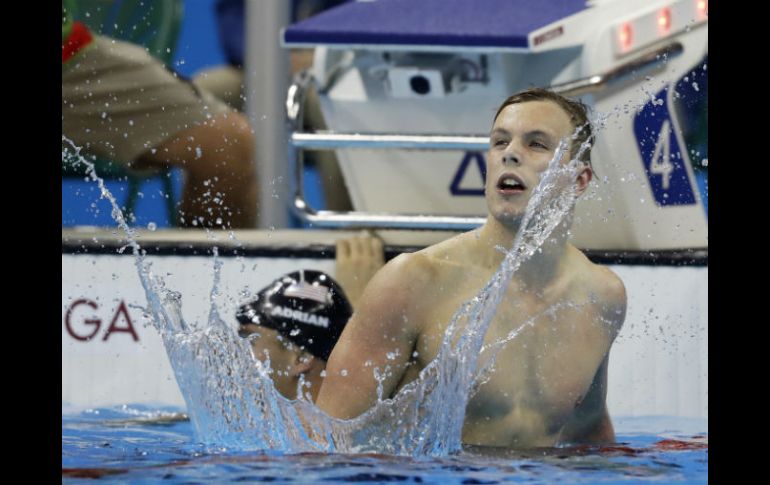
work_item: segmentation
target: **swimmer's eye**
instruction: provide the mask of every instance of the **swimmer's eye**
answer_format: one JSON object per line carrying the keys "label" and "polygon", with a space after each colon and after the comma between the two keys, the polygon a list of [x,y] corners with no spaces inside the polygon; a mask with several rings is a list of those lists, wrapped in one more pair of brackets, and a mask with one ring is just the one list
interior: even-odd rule
{"label": "swimmer's eye", "polygon": [[532,141],[529,145],[538,148],[540,148],[548,150],[549,148],[547,145],[541,142],[537,141]]}
{"label": "swimmer's eye", "polygon": [[493,146],[504,146],[508,144],[508,142],[504,139],[498,139],[493,141]]}

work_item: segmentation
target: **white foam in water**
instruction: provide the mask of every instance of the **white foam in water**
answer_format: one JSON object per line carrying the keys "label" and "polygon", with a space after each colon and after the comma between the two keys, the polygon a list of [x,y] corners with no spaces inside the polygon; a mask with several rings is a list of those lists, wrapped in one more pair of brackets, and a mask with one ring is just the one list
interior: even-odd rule
{"label": "white foam in water", "polygon": [[[113,216],[125,233],[133,252],[154,325],[162,337],[198,441],[212,447],[245,450],[274,450],[290,453],[314,451],[348,453],[366,452],[416,456],[443,456],[461,450],[461,434],[467,401],[493,368],[496,352],[537,319],[537,315],[502,340],[482,348],[484,336],[512,276],[522,263],[532,256],[567,215],[575,202],[574,181],[578,172],[576,159],[567,164],[560,163],[567,145],[561,143],[530,200],[520,230],[512,247],[506,253],[499,269],[473,299],[463,304],[455,313],[446,331],[438,355],[420,374],[419,378],[407,385],[392,399],[378,400],[377,405],[357,418],[349,420],[331,418],[305,399],[290,401],[277,392],[269,376],[269,363],[264,364],[253,356],[248,341],[239,337],[219,316],[215,302],[218,291],[221,263],[214,247],[214,273],[209,320],[203,327],[188,325],[181,313],[181,295],[166,288],[161,278],[153,273],[114,199],[94,171],[93,166],[79,155],[79,149],[63,135],[62,140],[72,148],[63,149],[63,156],[74,156],[89,167],[89,176],[99,184],[103,194],[113,205]],[[374,369],[375,377],[388,370]],[[558,311],[563,303],[545,311]]]}

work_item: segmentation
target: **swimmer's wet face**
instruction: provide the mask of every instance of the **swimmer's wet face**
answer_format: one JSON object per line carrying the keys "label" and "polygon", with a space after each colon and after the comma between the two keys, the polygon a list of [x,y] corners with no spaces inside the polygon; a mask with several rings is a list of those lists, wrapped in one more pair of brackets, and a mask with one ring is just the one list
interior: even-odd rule
{"label": "swimmer's wet face", "polygon": [[[523,217],[528,202],[543,173],[558,150],[560,143],[570,144],[570,139],[576,129],[568,113],[556,102],[549,100],[534,100],[503,105],[497,115],[490,136],[490,145],[487,156],[486,199],[490,215],[506,226],[517,227]],[[585,164],[577,178],[578,194],[583,192],[591,178],[591,168]],[[561,154],[561,163],[568,163],[572,156],[575,143]]]}
{"label": "swimmer's wet face", "polygon": [[311,358],[288,339],[275,330],[252,324],[242,325],[239,331],[239,337],[248,338],[251,345],[253,356],[263,362],[270,361],[270,367],[272,371],[271,377],[277,390],[285,397],[293,400],[296,396],[296,384],[299,376],[298,365],[305,359]]}

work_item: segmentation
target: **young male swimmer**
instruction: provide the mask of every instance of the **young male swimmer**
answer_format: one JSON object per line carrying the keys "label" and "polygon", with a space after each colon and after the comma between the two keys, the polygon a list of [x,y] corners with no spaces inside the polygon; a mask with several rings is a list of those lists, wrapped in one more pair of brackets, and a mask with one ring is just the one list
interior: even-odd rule
{"label": "young male swimmer", "polygon": [[[591,134],[585,106],[544,89],[530,89],[505,99],[495,116],[491,130],[485,194],[489,214],[483,226],[411,254],[402,254],[385,265],[370,281],[330,357],[316,405],[332,416],[346,419],[358,416],[377,403],[377,385],[383,386],[383,396],[393,396],[436,357],[447,325],[459,305],[475,296],[499,267],[504,256],[496,247],[510,248],[519,230],[528,203],[561,140],[569,140],[579,127],[586,127],[572,140],[564,163],[577,155],[579,147]],[[625,319],[626,295],[623,283],[613,272],[592,262],[567,240],[572,211],[536,254],[522,264],[511,282],[486,335],[485,344],[499,340],[559,301],[572,304],[555,313],[542,315],[500,351],[491,377],[468,402],[462,438],[465,444],[523,448],[555,445],[559,443],[598,443],[614,441],[614,431],[606,406],[608,352]],[[574,182],[577,195],[584,193],[592,177],[589,149],[580,156],[582,163]],[[388,365],[393,371],[378,383],[371,369]]]}

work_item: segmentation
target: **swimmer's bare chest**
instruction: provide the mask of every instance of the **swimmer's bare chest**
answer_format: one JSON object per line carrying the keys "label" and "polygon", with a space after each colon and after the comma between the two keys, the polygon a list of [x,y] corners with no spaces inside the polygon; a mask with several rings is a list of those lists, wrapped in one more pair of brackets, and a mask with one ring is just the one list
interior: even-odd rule
{"label": "swimmer's bare chest", "polygon": [[[499,306],[484,339],[485,350],[480,357],[482,364],[495,352],[495,363],[486,382],[470,400],[467,407],[463,438],[464,443],[491,446],[551,446],[555,444],[560,431],[589,387],[605,354],[605,348],[596,342],[601,339],[601,325],[597,324],[595,308],[587,301],[574,301],[576,296],[567,291],[544,298],[509,291]],[[417,354],[402,383],[410,382],[438,353],[446,328],[456,309],[476,294],[474,282],[455,294],[437,292],[431,300],[431,310],[423,315],[426,321],[416,345]],[[506,342],[496,347],[494,342]]]}

